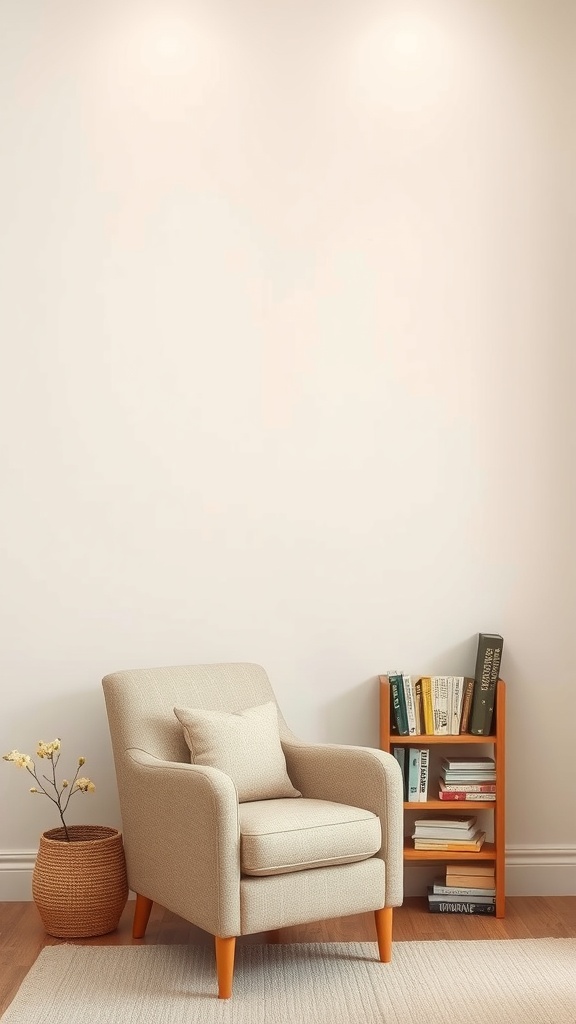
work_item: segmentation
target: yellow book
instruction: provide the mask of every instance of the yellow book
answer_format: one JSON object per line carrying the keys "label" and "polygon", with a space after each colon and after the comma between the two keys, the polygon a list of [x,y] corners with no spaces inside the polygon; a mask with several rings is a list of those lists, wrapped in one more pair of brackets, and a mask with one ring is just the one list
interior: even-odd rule
{"label": "yellow book", "polygon": [[446,840],[434,840],[426,838],[419,839],[419,838],[414,839],[414,846],[415,850],[436,851],[467,852],[476,852],[480,850],[485,840],[485,832],[478,830],[473,838],[469,840],[454,841]]}
{"label": "yellow book", "polygon": [[434,735],[434,730],[431,677],[422,677],[421,681],[422,685],[422,702],[424,721],[424,730],[426,735]]}

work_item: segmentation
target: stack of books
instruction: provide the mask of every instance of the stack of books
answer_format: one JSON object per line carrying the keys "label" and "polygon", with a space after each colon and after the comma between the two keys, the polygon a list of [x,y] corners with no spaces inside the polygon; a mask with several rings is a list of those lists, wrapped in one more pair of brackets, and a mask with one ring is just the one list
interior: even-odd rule
{"label": "stack of books", "polygon": [[446,757],[442,759],[440,770],[439,789],[438,797],[442,800],[476,800],[491,801],[495,800],[496,784],[496,772],[494,759],[490,757],[477,756],[459,757]]}
{"label": "stack of books", "polygon": [[445,877],[436,878],[432,886],[428,888],[428,905],[431,913],[495,914],[496,891],[493,865],[468,863],[447,864]]}
{"label": "stack of books", "polygon": [[416,819],[415,824],[415,830],[412,835],[415,849],[429,851],[476,852],[480,850],[485,840],[485,832],[477,828],[475,816],[464,817],[442,816],[443,817]]}

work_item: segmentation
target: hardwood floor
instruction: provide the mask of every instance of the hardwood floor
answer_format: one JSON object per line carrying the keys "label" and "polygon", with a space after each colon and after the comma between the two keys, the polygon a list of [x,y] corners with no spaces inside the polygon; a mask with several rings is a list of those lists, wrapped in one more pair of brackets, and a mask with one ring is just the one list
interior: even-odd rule
{"label": "hardwood floor", "polygon": [[[554,937],[576,937],[576,896],[558,897],[508,897],[506,905],[506,917],[501,920],[479,917],[463,917],[452,915],[433,915],[428,912],[426,900],[422,898],[407,898],[403,906],[394,911],[393,941],[448,939],[455,940]],[[27,972],[44,946],[65,942],[45,934],[34,903],[0,902],[0,1015],[5,1011]],[[132,940],[131,933],[134,902],[128,902],[116,932],[98,938],[75,940],[84,945],[162,944],[213,944],[213,938],[170,912],[154,906],[144,940]],[[290,942],[377,941],[373,917],[367,914],[284,929],[272,935],[256,935],[238,939],[239,943],[270,941]]]}

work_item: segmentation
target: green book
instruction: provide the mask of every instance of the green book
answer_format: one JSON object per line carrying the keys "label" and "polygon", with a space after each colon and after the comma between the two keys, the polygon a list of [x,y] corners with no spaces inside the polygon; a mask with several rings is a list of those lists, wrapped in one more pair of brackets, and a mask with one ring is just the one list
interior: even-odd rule
{"label": "green book", "polygon": [[470,719],[469,732],[475,735],[490,735],[497,683],[499,677],[503,646],[503,637],[497,634],[479,633],[476,665],[474,677],[475,682]]}
{"label": "green book", "polygon": [[404,690],[403,674],[395,672],[393,673],[388,673],[393,711],[397,726],[399,735],[409,735],[409,730],[407,713]]}

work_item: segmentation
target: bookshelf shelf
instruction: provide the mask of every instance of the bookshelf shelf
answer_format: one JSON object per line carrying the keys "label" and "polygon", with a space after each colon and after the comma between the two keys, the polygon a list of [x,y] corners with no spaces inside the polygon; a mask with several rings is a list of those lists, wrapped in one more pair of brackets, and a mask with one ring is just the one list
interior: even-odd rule
{"label": "bookshelf shelf", "polygon": [[473,801],[469,800],[463,801],[430,800],[423,802],[404,802],[404,809],[412,811],[424,809],[446,811],[455,811],[459,813],[467,812],[472,809],[475,810],[493,810],[496,804],[496,800],[490,801]]}
{"label": "bookshelf shelf", "polygon": [[449,801],[432,799],[422,802],[404,802],[404,814],[430,810],[461,815],[472,810],[488,812],[492,815],[494,842],[485,842],[480,850],[475,852],[433,851],[415,850],[411,838],[406,837],[404,845],[404,863],[424,865],[439,862],[469,861],[494,862],[496,893],[495,917],[503,918],[505,914],[505,711],[506,685],[502,678],[498,680],[495,700],[493,731],[490,736],[478,736],[467,733],[458,735],[399,735],[391,729],[394,721],[389,681],[387,676],[380,676],[380,748],[391,753],[394,746],[430,748],[461,746],[468,747],[482,746],[491,747],[496,767],[496,792],[493,800],[479,801]]}

